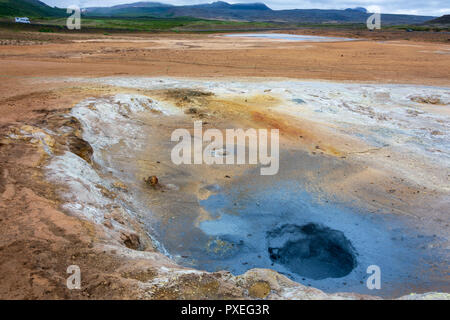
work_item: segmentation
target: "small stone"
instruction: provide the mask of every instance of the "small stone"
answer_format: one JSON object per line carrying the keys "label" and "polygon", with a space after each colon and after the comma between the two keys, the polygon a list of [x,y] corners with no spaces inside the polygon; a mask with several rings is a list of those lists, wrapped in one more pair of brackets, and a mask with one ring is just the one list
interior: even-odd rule
{"label": "small stone", "polygon": [[197,114],[198,112],[198,110],[197,109],[192,107],[192,108],[187,109],[185,112],[187,114]]}
{"label": "small stone", "polygon": [[113,229],[113,226],[110,220],[105,220],[103,223],[103,225],[109,229]]}
{"label": "small stone", "polygon": [[117,181],[113,183],[113,187],[116,189],[123,191],[128,191],[128,187],[123,183],[119,181]]}
{"label": "small stone", "polygon": [[153,187],[157,186],[159,182],[158,178],[155,176],[151,176],[149,177],[144,179],[145,182],[149,185]]}
{"label": "small stone", "polygon": [[139,249],[141,245],[140,241],[139,236],[133,233],[123,232],[122,232],[120,237],[123,242],[124,245],[129,248],[134,250],[138,250]]}

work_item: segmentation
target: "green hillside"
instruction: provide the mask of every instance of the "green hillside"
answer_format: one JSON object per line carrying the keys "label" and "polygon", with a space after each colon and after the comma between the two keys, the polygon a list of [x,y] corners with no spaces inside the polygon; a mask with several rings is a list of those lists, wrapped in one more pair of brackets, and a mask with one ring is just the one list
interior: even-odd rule
{"label": "green hillside", "polygon": [[0,16],[17,16],[40,17],[50,17],[65,16],[65,10],[51,7],[40,1],[36,0],[0,0]]}

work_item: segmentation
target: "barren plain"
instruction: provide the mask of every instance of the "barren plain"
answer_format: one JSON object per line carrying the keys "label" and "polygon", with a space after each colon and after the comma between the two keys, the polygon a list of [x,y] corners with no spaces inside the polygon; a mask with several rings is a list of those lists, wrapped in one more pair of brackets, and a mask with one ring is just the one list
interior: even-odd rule
{"label": "barren plain", "polygon": [[[64,34],[18,33],[0,29],[0,291],[0,298],[33,299],[223,299],[235,298],[318,299],[439,298],[448,297],[450,286],[448,271],[450,176],[450,46],[447,34],[414,33],[408,41],[399,33],[324,31],[320,35],[359,38],[349,42],[301,42],[224,37],[220,34]],[[177,128],[192,129],[194,120],[201,120],[206,128],[267,128],[280,130],[280,174],[272,178],[261,178],[252,166],[175,166],[170,159],[170,134]],[[326,283],[320,282],[321,275],[290,269],[290,260],[277,260],[258,244],[276,242],[280,228],[294,228],[302,220],[342,231],[352,243],[348,252],[355,260],[348,280],[337,280],[324,269]],[[386,263],[388,284],[383,292],[368,291],[363,286],[366,264]],[[82,271],[82,290],[68,290],[66,284],[68,265],[79,265]],[[158,176],[158,186],[149,187],[142,180],[150,176]],[[239,256],[240,252],[257,252],[253,258]],[[276,224],[284,218],[287,226]],[[296,271],[307,275],[297,278]],[[306,29],[303,34],[317,34]]]}

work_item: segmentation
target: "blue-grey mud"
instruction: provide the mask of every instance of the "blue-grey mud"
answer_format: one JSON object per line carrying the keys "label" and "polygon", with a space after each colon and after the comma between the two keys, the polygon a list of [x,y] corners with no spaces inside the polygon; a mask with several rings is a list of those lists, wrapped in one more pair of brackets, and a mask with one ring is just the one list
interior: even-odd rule
{"label": "blue-grey mud", "polygon": [[[396,297],[413,292],[449,291],[448,213],[449,205],[448,167],[449,161],[448,129],[450,125],[448,110],[450,92],[446,88],[295,81],[285,80],[207,81],[190,79],[107,78],[83,80],[111,86],[113,94],[107,97],[87,99],[73,108],[68,116],[78,118],[83,127],[83,137],[93,148],[92,165],[70,152],[54,156],[47,168],[49,181],[65,184],[63,209],[101,224],[107,222],[107,233],[124,228],[115,214],[124,213],[140,221],[160,251],[179,265],[192,269],[214,272],[224,270],[238,276],[253,268],[272,269],[299,283],[329,292],[351,292]],[[280,172],[274,176],[261,176],[257,165],[174,165],[170,157],[172,147],[171,134],[177,128],[193,129],[193,121],[203,120],[206,128],[280,128]],[[381,289],[370,291],[366,285],[368,267],[373,265],[381,268]],[[150,176],[158,176],[159,186],[150,186],[143,181]],[[36,137],[45,147],[47,142],[41,136]]]}
{"label": "blue-grey mud", "polygon": [[[361,209],[350,206],[346,207],[335,203],[317,203],[312,199],[316,196],[302,190],[302,186],[295,181],[286,181],[269,187],[253,186],[236,186],[201,203],[211,213],[214,219],[200,223],[200,228],[207,237],[207,244],[193,243],[202,246],[202,251],[197,247],[192,248],[196,260],[195,266],[205,268],[210,271],[222,269],[240,274],[251,268],[271,268],[298,282],[329,292],[345,291],[363,293],[370,293],[366,286],[367,268],[372,265],[378,265],[382,272],[382,289],[376,294],[392,297],[402,292],[413,292],[419,287],[434,286],[433,280],[446,276],[446,264],[443,253],[438,250],[430,250],[428,246],[433,238],[422,234],[409,226],[408,220],[390,215],[370,214]],[[433,265],[440,266],[437,270],[433,270]]]}

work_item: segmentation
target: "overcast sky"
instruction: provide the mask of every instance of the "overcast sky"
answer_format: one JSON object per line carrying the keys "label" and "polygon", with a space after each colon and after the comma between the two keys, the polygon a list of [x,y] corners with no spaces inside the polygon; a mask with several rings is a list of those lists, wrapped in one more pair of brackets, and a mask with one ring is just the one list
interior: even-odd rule
{"label": "overcast sky", "polygon": [[[308,0],[267,0],[263,1],[257,0],[230,0],[229,3],[245,3],[262,2],[274,9],[303,9],[307,8],[326,9],[342,9],[361,6],[367,8],[374,6],[380,7],[382,13],[401,13],[421,15],[429,15],[440,16],[446,14],[450,14],[450,0],[322,0],[318,1]],[[146,0],[40,0],[52,6],[65,7],[72,5],[77,5],[81,7],[102,6],[109,6],[126,3],[131,3]],[[215,0],[166,0],[158,1],[156,0],[152,2],[161,2],[176,5],[180,5],[204,3],[211,3]]]}

